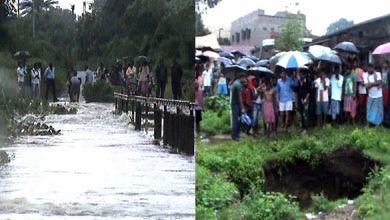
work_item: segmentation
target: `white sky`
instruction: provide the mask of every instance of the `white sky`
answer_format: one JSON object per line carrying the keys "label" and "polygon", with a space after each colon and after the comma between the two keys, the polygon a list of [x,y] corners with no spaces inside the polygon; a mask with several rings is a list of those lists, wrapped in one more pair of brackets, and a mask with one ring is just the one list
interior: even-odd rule
{"label": "white sky", "polygon": [[[59,4],[58,5],[62,8],[69,9],[70,11],[71,7],[71,4],[74,4],[75,6],[75,12],[77,15],[81,15],[82,13],[83,8],[83,4],[84,0],[58,0]],[[92,3],[94,1],[92,0],[87,0],[87,11],[88,9],[88,3]]]}
{"label": "white sky", "polygon": [[230,27],[231,22],[238,18],[258,9],[262,9],[265,10],[265,14],[273,15],[278,11],[282,11],[286,10],[286,6],[296,2],[300,3],[297,7],[293,5],[289,11],[295,12],[299,10],[306,15],[306,26],[315,35],[325,35],[328,25],[341,18],[345,18],[348,20],[353,20],[355,24],[369,19],[388,14],[390,13],[390,0],[305,0],[249,0],[222,0],[217,6],[211,9],[208,9],[207,14],[203,15],[203,21],[208,28],[215,29],[219,27]]}

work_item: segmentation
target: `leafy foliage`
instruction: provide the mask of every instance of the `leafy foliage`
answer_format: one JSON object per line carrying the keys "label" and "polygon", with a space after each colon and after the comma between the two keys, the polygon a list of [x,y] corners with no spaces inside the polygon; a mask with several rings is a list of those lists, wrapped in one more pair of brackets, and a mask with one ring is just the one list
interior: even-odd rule
{"label": "leafy foliage", "polygon": [[222,112],[230,109],[230,104],[229,97],[225,96],[209,96],[204,99],[204,103],[205,109],[219,113],[223,113]]}
{"label": "leafy foliage", "polygon": [[283,51],[292,51],[297,50],[302,51],[303,45],[302,37],[303,38],[304,37],[306,30],[301,14],[294,14],[288,13],[286,22],[282,25],[282,30],[283,30],[279,37],[275,42],[275,46],[278,50]]}
{"label": "leafy foliage", "polygon": [[347,203],[347,199],[341,199],[334,201],[330,201],[325,197],[323,193],[316,195],[312,195],[312,203],[311,210],[316,213],[323,212],[328,212],[333,210],[339,206]]}
{"label": "leafy foliage", "polygon": [[201,126],[202,130],[208,134],[212,135],[219,134],[224,134],[229,133],[231,129],[230,124],[230,111],[224,111],[221,113],[217,113],[213,111],[205,111],[202,117]]}
{"label": "leafy foliage", "polygon": [[82,94],[85,99],[87,103],[90,102],[112,102],[114,101],[113,94],[114,92],[120,90],[109,83],[102,81],[98,80],[95,84],[90,84],[84,85],[82,92]]}
{"label": "leafy foliage", "polygon": [[300,213],[298,203],[294,202],[292,197],[286,197],[280,193],[266,192],[258,191],[254,189],[244,198],[241,207],[242,216],[246,219],[251,220],[261,219],[268,220],[277,220],[281,219],[288,220],[294,220],[299,218]]}
{"label": "leafy foliage", "polygon": [[350,21],[344,18],[340,18],[339,20],[332,23],[327,27],[327,31],[326,34],[328,35],[342,30],[352,26],[354,25],[354,22],[352,20]]}

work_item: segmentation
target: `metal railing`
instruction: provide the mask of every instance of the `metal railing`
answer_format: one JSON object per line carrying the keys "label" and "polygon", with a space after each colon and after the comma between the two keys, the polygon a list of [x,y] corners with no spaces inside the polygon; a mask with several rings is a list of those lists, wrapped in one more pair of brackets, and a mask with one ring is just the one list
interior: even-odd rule
{"label": "metal railing", "polygon": [[[159,98],[129,95],[121,93],[114,93],[115,103],[115,108],[118,113],[123,113],[121,112],[129,113],[132,119],[132,122],[135,126],[135,130],[142,130],[142,119],[149,120],[151,114],[150,110],[153,110],[153,117],[154,123],[153,127],[154,131],[154,139],[158,141],[162,139],[164,145],[168,145],[179,152],[182,152],[189,155],[194,155],[194,112],[195,104],[188,101],[179,100],[163,99]],[[175,111],[171,109],[175,107]]]}

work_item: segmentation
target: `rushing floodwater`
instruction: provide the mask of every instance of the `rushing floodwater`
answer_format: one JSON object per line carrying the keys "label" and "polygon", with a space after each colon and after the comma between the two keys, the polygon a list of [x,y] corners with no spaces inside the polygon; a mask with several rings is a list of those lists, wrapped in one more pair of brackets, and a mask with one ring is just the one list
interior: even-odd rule
{"label": "rushing floodwater", "polygon": [[152,139],[143,133],[133,131],[120,121],[120,117],[112,115],[113,106],[108,104],[79,104],[77,115],[53,115],[46,117],[45,122],[62,131],[60,136],[40,136],[19,138],[14,144],[1,148],[9,153],[14,153],[15,157],[7,166],[0,168],[0,219],[121,219],[194,219],[195,211],[195,188],[194,161],[193,157],[171,154],[166,150],[152,144]]}

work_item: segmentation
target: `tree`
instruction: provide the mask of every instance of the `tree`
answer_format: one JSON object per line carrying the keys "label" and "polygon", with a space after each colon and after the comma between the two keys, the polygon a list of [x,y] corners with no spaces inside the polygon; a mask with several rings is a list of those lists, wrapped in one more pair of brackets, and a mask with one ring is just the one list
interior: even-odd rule
{"label": "tree", "polygon": [[47,10],[57,4],[58,4],[58,1],[52,0],[24,0],[24,1],[20,3],[20,8],[22,12],[22,15],[26,15],[31,13],[32,19],[33,39],[35,36],[35,15],[41,13],[42,10]]}
{"label": "tree", "polygon": [[210,32],[204,25],[202,18],[200,13],[196,12],[195,13],[195,32],[196,36],[199,36],[209,34]]}
{"label": "tree", "polygon": [[307,31],[300,13],[295,14],[287,13],[287,18],[286,22],[282,25],[282,30],[283,30],[280,35],[275,41],[275,45],[276,49],[283,51],[299,50],[301,51],[303,46],[303,42],[302,39]]}
{"label": "tree", "polygon": [[229,38],[219,38],[217,39],[219,44],[222,45],[231,45],[231,40],[230,42]]}
{"label": "tree", "polygon": [[326,34],[328,35],[342,30],[352,26],[354,25],[354,23],[351,19],[351,22],[344,18],[341,18],[337,21],[332,23],[328,26]]}

